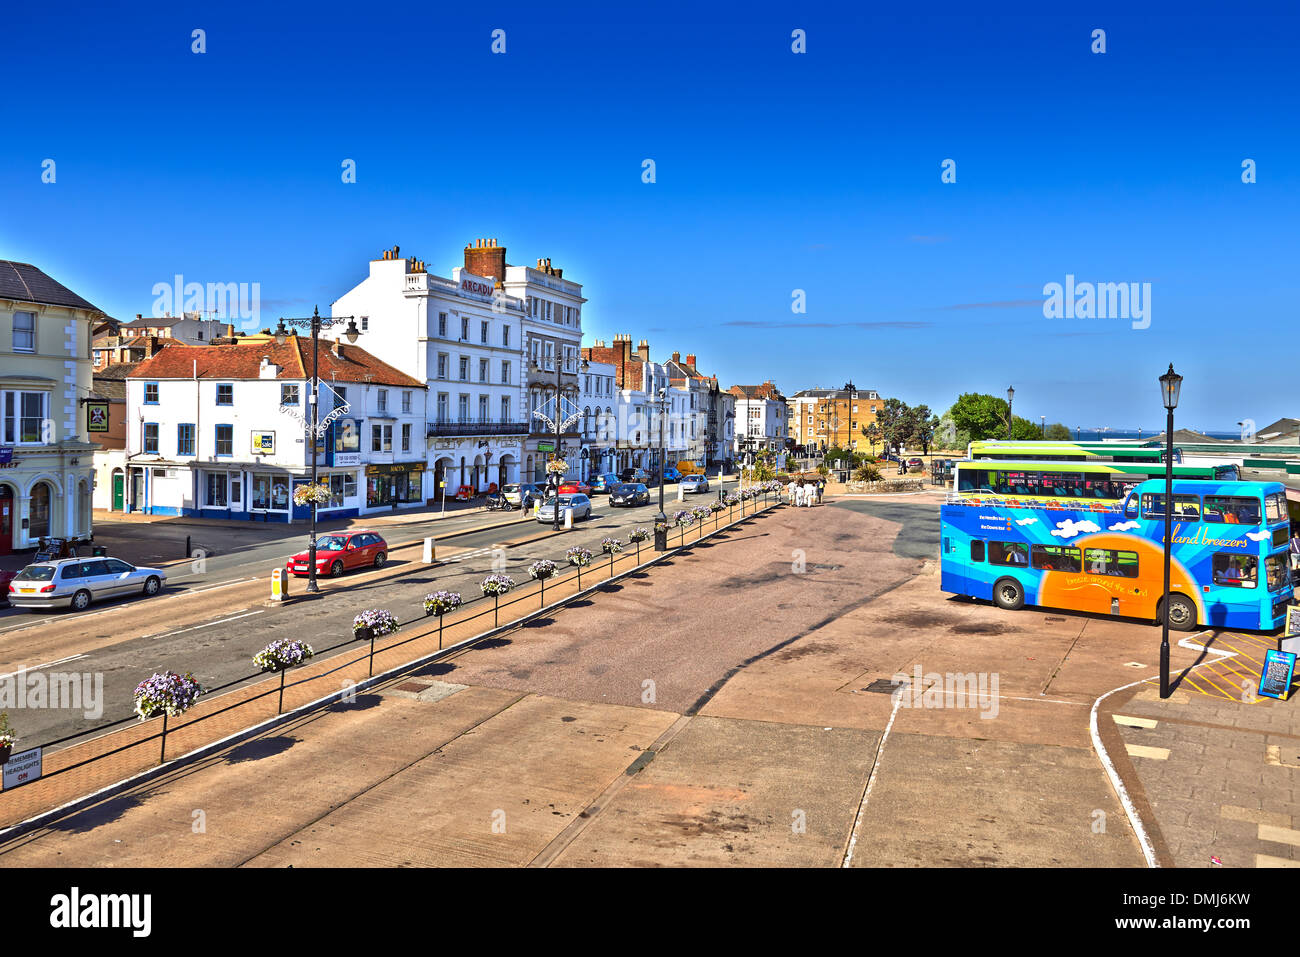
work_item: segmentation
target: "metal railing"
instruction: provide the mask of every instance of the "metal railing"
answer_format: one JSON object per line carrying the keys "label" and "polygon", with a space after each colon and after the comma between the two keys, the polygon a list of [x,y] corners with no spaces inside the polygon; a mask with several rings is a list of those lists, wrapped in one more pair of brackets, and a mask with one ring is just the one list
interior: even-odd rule
{"label": "metal railing", "polygon": [[[594,552],[586,574],[591,584],[584,590],[582,566],[539,582],[536,591],[524,585],[513,588],[504,598],[487,595],[463,601],[451,621],[426,613],[398,623],[394,635],[413,625],[437,617],[438,652],[391,666],[390,672],[423,665],[452,650],[467,648],[569,603],[597,587],[633,574],[667,556],[726,530],[782,503],[781,493],[772,492],[738,502],[686,526],[672,526],[668,531],[668,547],[662,554],[653,552],[653,537],[645,541],[623,543],[623,557],[630,551],[635,562],[630,569],[614,574],[619,555]],[[364,629],[353,637],[314,652],[317,659],[361,641],[369,642],[366,652],[341,662],[334,661],[328,670],[288,682],[288,669],[279,670],[279,682],[269,682],[267,688],[209,712],[186,717],[183,724],[170,730],[172,734],[274,695],[278,698],[276,716],[283,716],[284,691],[317,682],[357,664],[368,661],[368,676],[374,678],[374,656],[432,637],[433,631],[425,631],[376,647],[376,642],[390,635],[366,634]],[[106,751],[45,772],[26,788],[155,741],[159,742],[159,765],[165,764],[169,718],[164,712],[158,731]],[[79,731],[38,745],[48,757],[53,748],[79,739],[100,737],[116,729],[141,724],[134,715]],[[443,629],[485,619],[492,616],[491,627],[444,649]],[[272,672],[260,671],[203,690],[201,702],[212,700],[212,696],[265,680]],[[577,586],[577,591],[547,605],[545,592],[572,580]],[[502,612],[537,603],[535,607],[501,624]],[[608,562],[607,575],[592,580]],[[310,711],[311,703],[290,711]],[[1,807],[12,790],[0,794]],[[655,557],[641,561],[642,550]],[[463,610],[482,606],[466,616]]]}

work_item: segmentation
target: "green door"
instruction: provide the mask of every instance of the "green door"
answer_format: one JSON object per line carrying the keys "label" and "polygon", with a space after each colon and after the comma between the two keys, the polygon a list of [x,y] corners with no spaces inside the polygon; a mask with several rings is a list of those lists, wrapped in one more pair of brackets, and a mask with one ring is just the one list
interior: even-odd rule
{"label": "green door", "polygon": [[112,500],[112,510],[121,512],[123,510],[124,500],[124,476],[120,473],[114,473],[112,479],[113,483]]}

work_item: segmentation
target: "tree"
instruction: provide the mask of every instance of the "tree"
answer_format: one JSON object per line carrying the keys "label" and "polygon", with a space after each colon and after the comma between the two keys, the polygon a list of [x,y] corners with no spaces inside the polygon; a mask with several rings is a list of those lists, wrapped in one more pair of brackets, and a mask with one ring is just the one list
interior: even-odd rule
{"label": "tree", "polygon": [[1040,426],[1025,418],[1018,416],[1013,416],[1011,435],[1012,440],[1019,441],[1039,440],[1042,436]]}
{"label": "tree", "polygon": [[861,428],[861,433],[869,441],[873,458],[875,454],[875,445],[881,438],[881,431],[878,425],[873,422]]}
{"label": "tree", "polygon": [[1007,437],[1007,418],[1008,408],[1006,400],[992,395],[973,393],[961,394],[945,416],[950,417],[957,430],[967,432],[973,441]]}
{"label": "tree", "polygon": [[906,440],[910,432],[908,420],[908,407],[900,399],[890,398],[885,400],[878,413],[876,423],[879,427],[886,449],[899,449],[902,442]]}
{"label": "tree", "polygon": [[1045,438],[1049,440],[1058,441],[1067,441],[1073,438],[1069,429],[1064,424],[1058,423],[1047,424],[1045,432]]}
{"label": "tree", "polygon": [[931,444],[934,438],[936,430],[939,424],[939,418],[931,413],[927,405],[922,404],[908,410],[908,417],[910,425],[909,437],[915,441],[921,444],[923,454],[929,454]]}

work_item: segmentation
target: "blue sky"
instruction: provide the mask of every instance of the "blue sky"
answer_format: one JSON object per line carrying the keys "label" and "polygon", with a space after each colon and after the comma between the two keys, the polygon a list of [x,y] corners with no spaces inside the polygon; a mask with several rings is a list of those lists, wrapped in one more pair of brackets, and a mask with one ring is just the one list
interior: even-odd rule
{"label": "blue sky", "polygon": [[[104,6],[68,17],[31,4],[7,13],[6,87],[11,119],[0,161],[0,257],[32,262],[118,318],[151,312],[153,285],[181,272],[188,281],[260,283],[263,325],[328,304],[365,276],[367,261],[395,243],[446,276],[474,237],[498,237],[513,264],[548,257],[586,287],[586,338],[647,337],[657,358],[691,351],[726,384],[773,378],[784,391],[854,382],[941,411],[962,391],[1016,392],[1016,412],[1076,426],[1160,426],[1157,377],[1171,361],[1186,378],[1179,424],[1213,430],[1300,413],[1284,357],[1296,322],[1300,18],[1261,10],[1216,17],[1207,3],[1134,17],[1127,6],[1061,5],[1061,14],[987,13],[988,5],[926,6],[923,13],[896,16],[849,4],[629,5],[621,13],[604,4],[348,5],[226,3]],[[1044,319],[1042,286],[1070,275],[1088,282],[1151,282],[1151,327],[1137,331],[1124,319]],[[790,52],[792,29],[807,30],[807,54]],[[190,53],[192,29],[206,30],[207,53]],[[1092,29],[1106,30],[1107,53],[1090,53]],[[1258,183],[1241,183],[1241,162],[1256,161]],[[957,183],[941,183],[941,162],[956,160]],[[506,54],[491,53],[492,30],[506,30]],[[357,183],[343,184],[340,163],[356,160]],[[806,291],[807,313],[791,312],[792,290]],[[56,183],[40,182],[44,159],[56,160]],[[644,158],[656,161],[657,182],[640,181]]]}

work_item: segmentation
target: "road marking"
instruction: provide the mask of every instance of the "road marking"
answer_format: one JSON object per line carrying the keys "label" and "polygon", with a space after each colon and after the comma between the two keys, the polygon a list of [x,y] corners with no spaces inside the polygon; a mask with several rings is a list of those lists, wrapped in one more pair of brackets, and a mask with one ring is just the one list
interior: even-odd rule
{"label": "road marking", "polygon": [[1298,861],[1261,854],[1256,854],[1255,859],[1255,866],[1258,868],[1266,867],[1271,868],[1293,868],[1300,867],[1300,861]]}
{"label": "road marking", "polygon": [[1133,716],[1115,714],[1111,715],[1115,723],[1123,726],[1146,729],[1152,729],[1158,726],[1157,720]]}
{"label": "road marking", "polygon": [[30,667],[25,666],[21,667],[18,671],[0,675],[0,679],[13,677],[20,673],[27,673],[45,668],[50,666],[68,662],[87,657],[84,653],[63,658]]}
{"label": "road marking", "polygon": [[869,796],[874,785],[885,746],[904,696],[897,695],[890,717],[879,744],[864,793],[851,832],[851,837],[849,845],[842,862],[841,867],[846,868],[850,866],[855,847],[858,830],[868,802]]}
{"label": "road marking", "polygon": [[265,610],[254,610],[222,619],[198,625],[159,635],[153,636],[154,640],[173,636],[227,622],[251,616],[265,613]]}
{"label": "road marking", "polygon": [[1155,760],[1165,760],[1169,757],[1170,749],[1141,745],[1131,744],[1126,742],[1125,747],[1128,754],[1133,757],[1140,757]]}
{"label": "road marking", "polygon": [[1154,868],[1159,866],[1152,843],[1122,781],[1101,741],[1098,729],[1097,716],[1100,703],[1113,694],[1145,683],[1150,679],[1144,679],[1113,689],[1096,699],[1090,713],[1090,734],[1095,751],[1098,755],[1138,840],[1144,856],[1149,867]]}

